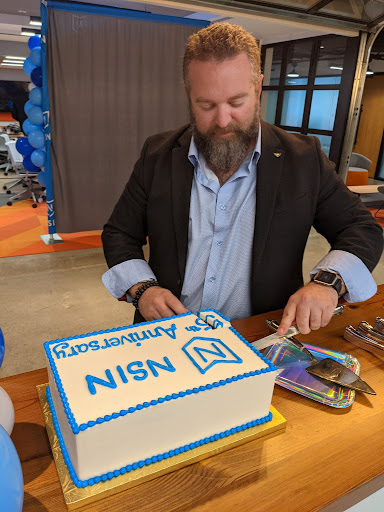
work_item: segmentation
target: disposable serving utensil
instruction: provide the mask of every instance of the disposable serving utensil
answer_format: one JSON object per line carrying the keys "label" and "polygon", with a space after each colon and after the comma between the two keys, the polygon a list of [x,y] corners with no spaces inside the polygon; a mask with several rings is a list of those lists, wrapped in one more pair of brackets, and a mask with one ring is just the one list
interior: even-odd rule
{"label": "disposable serving utensil", "polygon": [[[384,342],[380,341],[379,337],[372,338],[372,334],[369,334],[369,330],[367,330],[365,335],[361,329],[355,329],[353,326],[349,325],[345,327],[344,338],[348,341],[353,343],[359,347],[370,352],[379,357],[384,357]],[[375,328],[375,333],[380,334],[378,333]]]}
{"label": "disposable serving utensil", "polygon": [[361,321],[357,327],[357,331],[363,335],[383,345],[383,349],[384,347],[384,334],[378,331],[367,322],[365,321]]}
{"label": "disposable serving utensil", "polygon": [[377,332],[384,334],[384,321],[381,317],[377,316],[375,320],[374,330]]}
{"label": "disposable serving utensil", "polygon": [[[356,390],[375,395],[375,391],[361,378],[349,369],[337,361],[328,357],[321,360],[316,359],[310,351],[298,340],[291,335],[288,339],[296,348],[310,357],[311,364],[306,369],[307,372],[312,375],[331,382]],[[267,324],[271,331],[276,331],[279,326],[278,322],[271,320],[267,320]]]}

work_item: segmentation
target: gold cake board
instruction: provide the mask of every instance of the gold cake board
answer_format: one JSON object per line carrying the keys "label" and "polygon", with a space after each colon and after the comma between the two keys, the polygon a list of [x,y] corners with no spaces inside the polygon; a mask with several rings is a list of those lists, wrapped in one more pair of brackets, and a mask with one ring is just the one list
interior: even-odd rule
{"label": "gold cake board", "polygon": [[84,488],[78,488],[73,483],[64,460],[54,426],[50,407],[46,395],[46,388],[48,384],[37,385],[37,390],[50,443],[59,478],[67,507],[72,510],[113,495],[160,476],[184,467],[217,454],[223,451],[253,440],[260,438],[285,429],[287,420],[271,405],[273,419],[267,423],[252,427],[240,432],[195,448],[188,451],[113,478]]}

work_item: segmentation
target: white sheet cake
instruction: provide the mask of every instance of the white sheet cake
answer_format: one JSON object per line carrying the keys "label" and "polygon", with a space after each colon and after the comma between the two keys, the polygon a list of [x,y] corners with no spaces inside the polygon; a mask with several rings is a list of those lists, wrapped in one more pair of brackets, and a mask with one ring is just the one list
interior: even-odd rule
{"label": "white sheet cake", "polygon": [[231,327],[228,319],[213,310],[204,310],[197,316],[190,313],[154,322],[149,322],[44,343],[48,363],[49,381],[47,393],[62,451],[71,476],[76,486],[83,487],[117,476],[231,434],[271,419],[270,407],[276,373],[276,368]]}

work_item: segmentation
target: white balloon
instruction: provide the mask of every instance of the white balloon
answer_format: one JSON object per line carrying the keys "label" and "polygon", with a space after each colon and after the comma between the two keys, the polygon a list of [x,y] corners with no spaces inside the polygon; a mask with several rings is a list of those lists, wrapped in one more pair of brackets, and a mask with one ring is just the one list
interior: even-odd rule
{"label": "white balloon", "polygon": [[28,84],[28,87],[29,91],[30,91],[36,87],[36,85],[32,82]]}
{"label": "white balloon", "polygon": [[0,386],[0,424],[5,430],[10,437],[13,429],[14,423],[15,414],[13,404],[9,396],[4,389]]}

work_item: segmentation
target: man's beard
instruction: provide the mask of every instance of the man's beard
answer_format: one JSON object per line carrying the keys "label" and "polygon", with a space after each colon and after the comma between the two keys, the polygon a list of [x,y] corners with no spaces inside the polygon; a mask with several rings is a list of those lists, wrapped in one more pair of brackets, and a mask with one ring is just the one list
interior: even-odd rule
{"label": "man's beard", "polygon": [[[219,171],[226,172],[239,167],[249,151],[251,143],[257,139],[260,120],[259,109],[256,107],[253,119],[248,128],[243,129],[238,126],[230,124],[224,129],[216,126],[211,128],[205,133],[201,133],[196,126],[196,120],[190,108],[191,123],[194,139],[198,150],[204,157],[208,164],[212,166]],[[220,137],[220,134],[231,132],[231,135]]]}

